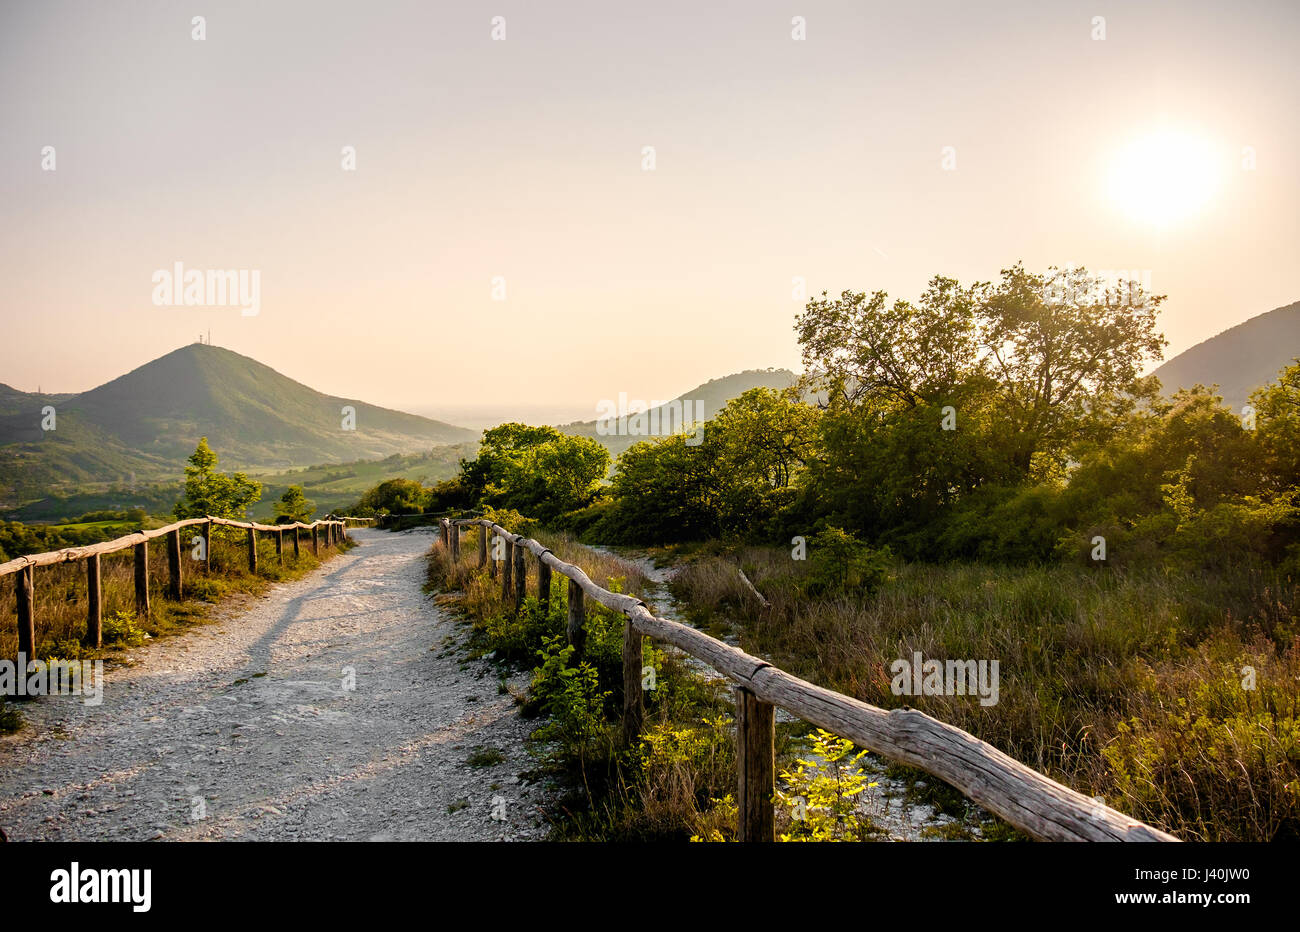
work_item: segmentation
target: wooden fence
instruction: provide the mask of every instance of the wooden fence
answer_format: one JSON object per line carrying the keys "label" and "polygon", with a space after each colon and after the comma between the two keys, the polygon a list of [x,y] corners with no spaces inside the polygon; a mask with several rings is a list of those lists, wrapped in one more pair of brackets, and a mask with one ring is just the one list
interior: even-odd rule
{"label": "wooden fence", "polygon": [[774,841],[774,707],[779,706],[805,721],[891,759],[919,768],[955,787],[973,801],[1035,839],[1062,841],[1178,841],[1174,836],[1139,821],[1048,778],[970,734],[911,708],[886,710],[811,684],[686,625],[653,616],[641,600],[597,586],[579,567],[562,561],[536,540],[517,535],[485,518],[442,519],[441,532],[454,561],[460,558],[460,531],[469,525],[483,528],[478,544],[479,566],[489,566],[488,532],[498,535],[505,550],[501,571],[503,595],[521,605],[526,592],[526,550],[537,558],[539,601],[550,604],[553,570],[568,578],[567,638],[580,647],[583,639],[584,595],[625,616],[623,659],[624,705],[622,719],[624,739],[631,741],[640,733],[643,717],[642,670],[642,635],[667,643],[714,668],[736,686],[738,838],[743,841]]}
{"label": "wooden fence", "polygon": [[150,612],[148,544],[152,540],[166,537],[168,564],[167,597],[177,600],[182,598],[184,590],[181,531],[186,528],[203,526],[205,569],[211,570],[213,527],[221,526],[243,529],[247,531],[249,571],[257,573],[257,537],[258,533],[275,535],[277,557],[283,562],[286,532],[292,532],[292,546],[295,557],[300,553],[300,530],[310,531],[313,555],[319,553],[323,536],[326,547],[341,543],[346,536],[347,522],[373,520],[344,517],[333,517],[312,522],[272,525],[236,521],[210,516],[179,521],[161,528],[139,532],[105,542],[20,557],[0,565],[0,576],[19,574],[16,585],[18,652],[30,661],[35,655],[35,567],[85,561],[88,597],[85,645],[97,648],[102,646],[102,627],[101,556],[130,548],[134,548],[134,584],[136,613],[145,618]]}

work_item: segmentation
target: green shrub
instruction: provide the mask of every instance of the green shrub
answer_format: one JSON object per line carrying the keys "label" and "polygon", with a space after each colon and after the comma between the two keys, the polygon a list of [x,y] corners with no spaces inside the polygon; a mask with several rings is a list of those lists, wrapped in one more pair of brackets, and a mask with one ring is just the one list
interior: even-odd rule
{"label": "green shrub", "polygon": [[135,611],[116,611],[103,618],[101,630],[104,646],[135,647],[142,645],[146,637],[146,632],[137,625]]}

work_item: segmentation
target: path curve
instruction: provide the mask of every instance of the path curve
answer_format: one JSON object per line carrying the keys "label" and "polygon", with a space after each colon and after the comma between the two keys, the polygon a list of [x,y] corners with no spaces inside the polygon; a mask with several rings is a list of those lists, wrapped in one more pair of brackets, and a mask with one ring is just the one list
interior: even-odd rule
{"label": "path curve", "polygon": [[[430,528],[397,533],[358,528],[350,533],[360,546],[332,559],[307,577],[214,610],[215,622],[125,654],[126,664],[108,668],[102,705],[90,707],[77,697],[49,697],[21,706],[29,727],[0,741],[0,826],[11,840],[511,840],[543,837],[543,788],[520,778],[531,763],[522,742],[530,729],[486,662],[463,660],[464,628],[422,592]],[[481,749],[496,749],[504,759],[482,754],[474,767],[466,759]],[[343,689],[346,667],[355,669],[355,690]]]}

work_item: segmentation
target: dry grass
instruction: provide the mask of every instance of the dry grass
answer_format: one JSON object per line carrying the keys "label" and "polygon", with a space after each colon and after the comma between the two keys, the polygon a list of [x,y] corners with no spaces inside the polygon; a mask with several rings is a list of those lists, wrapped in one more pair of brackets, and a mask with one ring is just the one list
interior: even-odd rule
{"label": "dry grass", "polygon": [[[1297,712],[1300,654],[1297,585],[1258,567],[1217,578],[1165,572],[1096,572],[1068,567],[1017,569],[976,566],[900,566],[878,595],[863,604],[847,599],[810,600],[798,595],[799,568],[785,550],[753,548],[729,557],[705,557],[686,566],[674,586],[697,622],[715,625],[723,618],[738,624],[742,646],[807,679],[885,708],[910,705],[977,735],[1044,773],[1189,839],[1256,840],[1300,836],[1300,722]],[[891,690],[890,663],[919,651],[928,659],[999,660],[1001,697],[995,706],[981,706],[973,696],[895,696]],[[760,613],[735,574],[739,563],[772,604],[770,612]],[[1257,689],[1242,689],[1242,670],[1256,670]]]}

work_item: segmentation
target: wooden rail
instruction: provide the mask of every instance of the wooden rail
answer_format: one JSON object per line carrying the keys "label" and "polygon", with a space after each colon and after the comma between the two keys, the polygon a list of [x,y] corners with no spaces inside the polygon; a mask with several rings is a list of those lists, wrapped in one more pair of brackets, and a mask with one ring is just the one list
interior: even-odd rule
{"label": "wooden rail", "polygon": [[639,733],[642,720],[642,635],[666,642],[714,668],[736,685],[739,840],[774,841],[774,707],[778,706],[811,724],[853,741],[856,745],[920,769],[952,785],[976,803],[1037,840],[1064,841],[1178,841],[1174,836],[1141,822],[1048,778],[967,732],[909,708],[885,710],[809,683],[686,625],[653,616],[641,600],[597,586],[580,567],[562,561],[536,540],[519,536],[484,518],[444,519],[439,524],[452,557],[459,558],[461,529],[470,525],[483,528],[478,550],[480,567],[488,562],[487,532],[500,536],[507,553],[502,569],[503,595],[521,604],[525,589],[525,550],[537,557],[540,583],[545,577],[545,601],[549,601],[551,572],[558,572],[569,580],[568,639],[581,647],[583,594],[625,616],[623,733],[629,740]]}
{"label": "wooden rail", "polygon": [[158,529],[145,530],[104,542],[19,557],[0,565],[0,577],[18,573],[16,591],[18,634],[18,653],[30,661],[35,655],[35,568],[86,560],[88,593],[86,645],[97,648],[102,646],[101,556],[134,548],[134,583],[137,614],[146,617],[150,614],[148,542],[163,537],[167,537],[168,577],[166,592],[169,599],[180,600],[183,594],[183,573],[181,532],[184,528],[203,526],[204,568],[211,570],[212,530],[217,526],[246,529],[248,537],[248,564],[250,572],[257,573],[257,536],[258,532],[276,534],[276,556],[283,563],[284,533],[292,531],[294,556],[299,554],[299,530],[311,530],[313,553],[318,553],[321,532],[326,536],[326,547],[340,543],[346,538],[347,521],[368,522],[374,519],[343,516],[321,519],[309,524],[301,522],[271,525],[207,516],[182,520]]}

